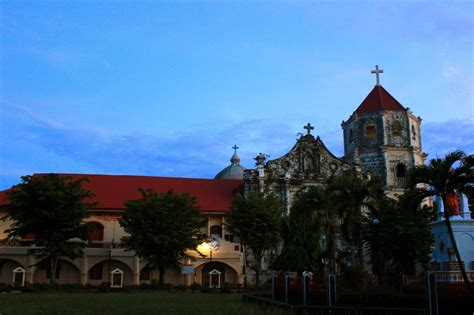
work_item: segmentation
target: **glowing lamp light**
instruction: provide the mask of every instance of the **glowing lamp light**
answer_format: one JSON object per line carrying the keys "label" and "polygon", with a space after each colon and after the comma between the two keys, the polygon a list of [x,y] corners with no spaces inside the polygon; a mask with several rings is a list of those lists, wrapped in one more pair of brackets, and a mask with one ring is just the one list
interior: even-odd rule
{"label": "glowing lamp light", "polygon": [[208,243],[208,241],[207,243],[206,241],[202,243],[197,246],[197,250],[201,253],[207,256],[208,254],[209,256],[210,251],[210,247]]}

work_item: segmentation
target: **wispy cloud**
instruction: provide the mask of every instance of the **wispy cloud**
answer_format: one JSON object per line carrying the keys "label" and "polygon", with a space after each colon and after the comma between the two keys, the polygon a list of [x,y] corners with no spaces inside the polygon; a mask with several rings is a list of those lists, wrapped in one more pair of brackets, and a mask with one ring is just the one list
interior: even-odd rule
{"label": "wispy cloud", "polygon": [[460,72],[457,66],[456,66],[452,64],[446,64],[443,66],[442,73],[443,77],[447,79],[451,79],[456,77],[458,76]]}
{"label": "wispy cloud", "polygon": [[[198,130],[177,132],[167,136],[159,136],[142,133],[124,133],[113,137],[101,128],[82,128],[65,126],[59,122],[52,122],[37,116],[33,110],[22,109],[22,118],[15,122],[7,121],[7,124],[15,124],[15,128],[5,127],[0,139],[0,143],[3,152],[0,156],[0,189],[7,188],[18,182],[20,176],[40,172],[125,174],[160,176],[211,178],[228,164],[232,152],[231,146],[237,143],[240,147],[239,154],[245,167],[254,167],[253,159],[260,151],[269,154],[273,160],[286,153],[295,144],[297,131],[301,131],[303,127],[292,122],[277,122],[265,120],[248,120],[232,124],[227,127],[202,127]],[[469,153],[474,152],[474,125],[472,120],[456,120],[450,121],[424,123],[422,133],[424,151],[432,157],[458,149],[462,149]],[[337,156],[343,156],[341,129],[337,126],[330,126],[322,122],[315,132]]]}
{"label": "wispy cloud", "polygon": [[437,156],[441,157],[448,153],[458,149],[464,150],[467,154],[474,154],[474,121],[470,119],[465,119],[463,120],[451,120],[439,122],[427,122],[422,125],[422,137],[423,151],[429,155],[427,159],[434,158]]}

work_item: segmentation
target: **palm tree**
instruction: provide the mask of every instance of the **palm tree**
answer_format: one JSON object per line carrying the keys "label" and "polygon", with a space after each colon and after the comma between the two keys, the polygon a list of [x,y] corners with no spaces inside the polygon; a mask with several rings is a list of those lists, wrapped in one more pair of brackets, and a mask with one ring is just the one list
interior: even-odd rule
{"label": "palm tree", "polygon": [[374,179],[366,181],[356,172],[351,170],[345,172],[340,176],[336,177],[333,183],[328,186],[327,191],[331,204],[341,220],[341,230],[343,238],[348,242],[358,247],[359,256],[359,263],[362,267],[364,260],[362,233],[361,227],[364,217],[363,208],[372,208],[374,203],[373,201],[378,198],[383,196],[383,191],[378,180]]}
{"label": "palm tree", "polygon": [[418,191],[428,196],[439,196],[444,204],[445,210],[444,214],[449,237],[466,287],[472,292],[471,286],[464,267],[461,258],[453,232],[451,224],[450,217],[454,214],[453,199],[456,192],[465,193],[469,198],[473,198],[474,174],[474,159],[473,155],[467,156],[461,149],[445,155],[444,159],[438,158],[430,160],[429,164],[418,166],[411,170],[409,174],[409,187]]}

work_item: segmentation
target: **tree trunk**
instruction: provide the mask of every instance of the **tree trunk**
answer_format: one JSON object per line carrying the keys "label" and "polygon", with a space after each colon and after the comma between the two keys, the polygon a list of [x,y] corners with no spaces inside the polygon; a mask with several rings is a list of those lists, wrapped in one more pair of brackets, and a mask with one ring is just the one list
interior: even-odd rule
{"label": "tree trunk", "polygon": [[261,255],[255,255],[256,265],[255,264],[256,278],[256,286],[259,287],[260,285],[260,279],[261,261]]}
{"label": "tree trunk", "polygon": [[364,270],[365,261],[364,252],[364,246],[361,240],[360,239],[358,243],[359,259],[359,266]]}
{"label": "tree trunk", "polygon": [[334,232],[331,224],[328,230],[327,241],[327,248],[329,268],[329,272],[335,274],[336,272],[336,260],[335,241]]}
{"label": "tree trunk", "polygon": [[55,283],[55,279],[57,266],[58,259],[56,256],[52,255],[50,256],[49,271],[50,275],[49,284],[52,285]]}
{"label": "tree trunk", "polygon": [[244,255],[243,256],[243,265],[244,283],[244,287],[245,289],[248,285],[247,270],[247,263],[248,259],[247,254],[248,252],[246,248],[243,243],[241,243],[242,249]]}
{"label": "tree trunk", "polygon": [[159,280],[158,282],[160,286],[164,286],[164,279],[165,271],[165,267],[160,265],[159,267],[158,265],[159,273]]}
{"label": "tree trunk", "polygon": [[464,265],[463,267],[462,261],[457,245],[454,235],[449,217],[449,213],[447,213],[447,209],[445,207],[445,219],[448,231],[448,233],[457,261],[466,287],[472,296],[473,294],[474,296],[474,291],[473,291],[469,280]]}

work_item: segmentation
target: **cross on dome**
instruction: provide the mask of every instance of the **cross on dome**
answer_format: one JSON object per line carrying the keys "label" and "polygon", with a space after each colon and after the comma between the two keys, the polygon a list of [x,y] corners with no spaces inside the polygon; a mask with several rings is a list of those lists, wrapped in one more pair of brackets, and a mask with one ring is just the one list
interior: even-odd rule
{"label": "cross on dome", "polygon": [[314,130],[314,128],[309,122],[308,124],[304,126],[304,129],[308,130],[307,131],[307,135],[310,135],[311,134],[311,130]]}
{"label": "cross on dome", "polygon": [[371,70],[371,73],[376,75],[376,85],[379,86],[380,86],[379,75],[379,74],[384,72],[383,71],[381,68],[380,70],[378,65],[376,65],[375,70]]}
{"label": "cross on dome", "polygon": [[238,153],[237,152],[237,148],[238,150],[239,148],[236,144],[231,148],[234,149],[234,154]]}

